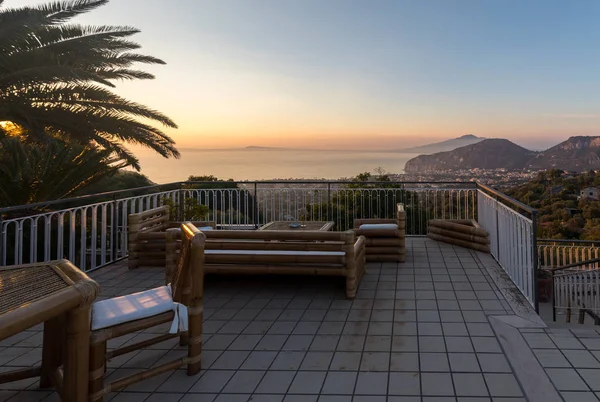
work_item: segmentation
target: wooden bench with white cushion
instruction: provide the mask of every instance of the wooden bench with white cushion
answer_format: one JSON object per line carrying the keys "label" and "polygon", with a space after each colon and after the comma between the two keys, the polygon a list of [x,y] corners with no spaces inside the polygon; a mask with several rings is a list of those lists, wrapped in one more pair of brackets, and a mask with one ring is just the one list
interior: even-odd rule
{"label": "wooden bench with white cushion", "polygon": [[366,261],[388,261],[405,262],[406,256],[405,241],[406,215],[403,205],[399,203],[397,206],[396,219],[354,219],[354,228],[355,232],[358,236],[363,235],[366,239]]}
{"label": "wooden bench with white cushion", "polygon": [[[204,232],[207,238],[205,246],[205,274],[281,274],[304,275],[325,275],[345,277],[347,298],[353,299],[365,270],[365,237],[358,236],[351,230],[343,232],[303,231],[268,231],[227,230],[229,231],[210,231]],[[178,233],[169,230],[167,238],[167,281],[177,257],[178,243]]]}

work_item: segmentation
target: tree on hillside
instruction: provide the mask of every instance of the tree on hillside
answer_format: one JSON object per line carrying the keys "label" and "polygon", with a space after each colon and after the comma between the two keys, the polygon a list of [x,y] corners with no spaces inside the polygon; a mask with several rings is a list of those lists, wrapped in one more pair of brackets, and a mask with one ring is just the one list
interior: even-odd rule
{"label": "tree on hillside", "polygon": [[139,30],[125,26],[84,26],[69,22],[72,18],[106,4],[108,0],[68,0],[40,5],[15,8],[0,8],[0,137],[18,134],[25,143],[42,145],[56,138],[67,143],[107,151],[139,170],[138,160],[125,146],[129,143],[149,147],[166,158],[179,156],[172,139],[160,129],[141,120],[158,123],[175,129],[176,124],[165,115],[144,105],[124,99],[111,91],[116,80],[153,79],[153,75],[133,67],[135,63],[164,64],[162,60],[135,52],[140,46],[128,38]]}
{"label": "tree on hillside", "polygon": [[111,151],[102,149],[92,145],[69,144],[55,139],[46,143],[43,148],[31,143],[23,143],[19,137],[9,137],[0,141],[0,206],[12,206],[63,198],[73,195],[78,191],[115,173],[121,168],[127,165],[127,162],[115,157]]}
{"label": "tree on hillside", "polygon": [[93,194],[114,191],[139,188],[140,187],[145,187],[154,185],[155,183],[150,180],[147,176],[135,171],[119,170],[113,175],[108,176],[98,181],[98,182],[87,187],[83,190],[76,193],[78,195],[89,194]]}

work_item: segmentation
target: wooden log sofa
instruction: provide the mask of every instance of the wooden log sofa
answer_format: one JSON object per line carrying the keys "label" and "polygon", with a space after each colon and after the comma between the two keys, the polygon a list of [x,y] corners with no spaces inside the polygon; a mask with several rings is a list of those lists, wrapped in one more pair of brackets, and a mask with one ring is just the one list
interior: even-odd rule
{"label": "wooden log sofa", "polygon": [[[354,299],[361,279],[365,271],[365,238],[361,236],[356,237],[352,230],[341,232],[307,231],[298,232],[288,231],[272,231],[225,230],[221,231],[206,231],[205,256],[204,272],[208,274],[277,274],[318,275],[340,276],[345,278],[346,286],[346,296],[350,299]],[[167,281],[173,271],[178,257],[181,233],[176,229],[168,229],[167,233],[166,254],[166,268]]]}
{"label": "wooden log sofa", "polygon": [[[169,228],[179,228],[182,222],[171,221],[168,206],[163,206],[143,212],[128,215],[128,249],[129,253],[128,262],[129,269],[134,269],[140,266],[164,266],[165,262],[165,248],[166,230]],[[190,222],[199,229],[205,231],[216,228],[214,222],[197,221],[199,222]]]}
{"label": "wooden log sofa", "polygon": [[366,239],[366,261],[388,261],[405,262],[406,258],[405,236],[406,228],[406,215],[403,204],[398,203],[396,207],[396,219],[354,219],[354,230],[357,236],[364,236]]}

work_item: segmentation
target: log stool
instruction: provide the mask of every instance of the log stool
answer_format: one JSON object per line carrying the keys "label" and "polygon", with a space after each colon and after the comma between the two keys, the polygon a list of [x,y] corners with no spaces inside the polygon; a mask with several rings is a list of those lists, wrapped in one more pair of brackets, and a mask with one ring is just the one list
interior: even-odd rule
{"label": "log stool", "polygon": [[427,236],[431,239],[483,252],[490,253],[489,240],[489,234],[475,220],[451,220],[433,219],[428,221]]}
{"label": "log stool", "polygon": [[357,236],[365,236],[366,240],[366,261],[386,261],[405,262],[406,258],[405,240],[406,222],[406,215],[403,204],[397,203],[396,219],[354,219],[354,229]]}

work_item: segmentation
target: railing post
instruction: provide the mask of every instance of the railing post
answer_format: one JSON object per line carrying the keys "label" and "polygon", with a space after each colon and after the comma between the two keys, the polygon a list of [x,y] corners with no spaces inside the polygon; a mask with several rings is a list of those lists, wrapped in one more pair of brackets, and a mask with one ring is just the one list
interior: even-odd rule
{"label": "railing post", "polygon": [[254,198],[253,219],[255,229],[259,228],[258,216],[259,212],[259,207],[258,202],[259,204],[258,189],[258,184],[256,181],[254,184]]}
{"label": "railing post", "polygon": [[[539,313],[539,271],[539,266],[537,244],[537,210],[532,211],[532,241],[533,275],[533,283],[534,305],[536,313]],[[554,307],[554,289],[552,289],[552,296],[551,300]],[[554,282],[552,286],[554,287]]]}
{"label": "railing post", "polygon": [[[116,259],[117,251],[117,230],[118,232],[117,223],[117,217],[118,213],[117,206],[116,195],[113,195],[113,202],[112,200],[113,209],[111,219],[111,258],[113,261]],[[126,254],[128,255],[128,249]]]}
{"label": "railing post", "polygon": [[327,220],[331,220],[333,215],[333,207],[331,201],[331,182],[328,182],[327,195]]}
{"label": "railing post", "polygon": [[0,214],[0,266],[3,265],[5,249],[4,251],[4,236],[3,221],[3,217],[1,212]]}
{"label": "railing post", "polygon": [[500,260],[500,240],[499,219],[499,203],[497,195],[494,196],[495,201],[496,219],[495,225],[496,227],[496,257],[499,262]]}
{"label": "railing post", "polygon": [[179,207],[178,220],[182,223],[185,219],[184,210],[185,202],[184,204],[183,184],[181,181],[179,184],[179,193],[178,191],[179,199]]}

